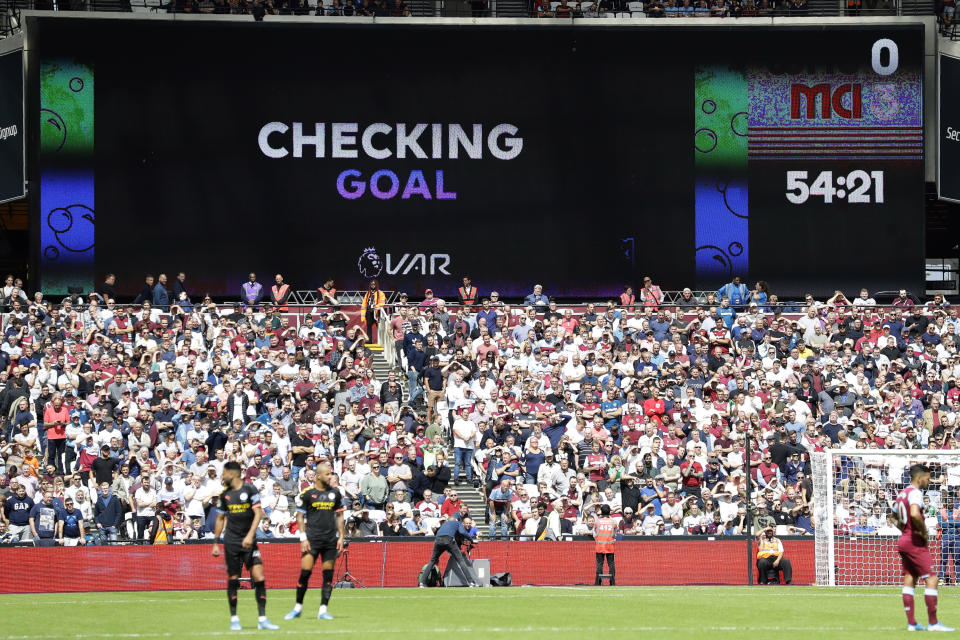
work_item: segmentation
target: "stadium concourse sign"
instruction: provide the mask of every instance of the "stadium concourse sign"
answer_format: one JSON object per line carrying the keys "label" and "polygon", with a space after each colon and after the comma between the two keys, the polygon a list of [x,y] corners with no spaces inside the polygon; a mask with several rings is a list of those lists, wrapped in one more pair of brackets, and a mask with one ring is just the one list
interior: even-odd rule
{"label": "stadium concourse sign", "polygon": [[[273,20],[112,17],[69,18],[36,12],[27,17],[33,154],[40,197],[32,199],[37,274],[45,292],[65,293],[68,286],[90,287],[108,271],[117,275],[120,295],[136,295],[145,270],[186,270],[193,291],[236,297],[247,273],[281,273],[297,290],[317,287],[330,275],[341,289],[365,289],[369,278],[380,278],[384,289],[453,296],[462,276],[470,275],[484,293],[496,288],[505,297],[526,296],[537,281],[550,296],[611,298],[649,272],[663,289],[716,289],[735,276],[768,281],[782,299],[846,289],[922,288],[924,213],[924,22],[907,19],[862,22],[692,21],[463,21]],[[129,229],[140,220],[151,220],[150,242],[131,247]],[[430,61],[400,72],[382,52],[402,51],[404,61]],[[838,251],[836,243],[823,241],[825,229],[831,239],[854,238],[858,251]],[[249,52],[240,66],[221,55],[229,49]],[[885,256],[882,261],[857,259],[861,249]]]}
{"label": "stadium concourse sign", "polygon": [[11,51],[0,50],[0,203],[20,198],[25,195],[25,148],[23,50],[15,49]]}
{"label": "stadium concourse sign", "polygon": [[939,57],[938,108],[939,129],[938,136],[938,171],[937,180],[938,194],[941,199],[960,203],[960,58],[941,53]]}

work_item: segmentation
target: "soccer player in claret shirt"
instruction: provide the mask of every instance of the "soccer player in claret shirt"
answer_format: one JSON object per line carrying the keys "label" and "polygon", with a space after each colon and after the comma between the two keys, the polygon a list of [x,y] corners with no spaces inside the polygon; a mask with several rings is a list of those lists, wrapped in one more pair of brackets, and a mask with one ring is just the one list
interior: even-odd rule
{"label": "soccer player in claret shirt", "polygon": [[288,621],[300,616],[309,581],[316,559],[321,557],[323,577],[321,604],[317,617],[323,620],[334,620],[327,610],[333,587],[333,577],[336,559],[343,548],[345,535],[343,513],[344,508],[340,493],[329,485],[332,469],[330,463],[322,463],[317,466],[314,486],[307,489],[300,494],[300,505],[297,511],[297,522],[300,533],[302,559],[296,594],[296,605],[284,618]]}
{"label": "soccer player in claret shirt", "polygon": [[233,460],[224,464],[222,475],[224,490],[220,495],[212,555],[217,558],[220,554],[220,547],[217,541],[223,532],[224,553],[228,575],[228,585],[227,590],[231,617],[230,630],[237,631],[242,629],[236,610],[240,576],[244,565],[249,571],[253,584],[259,613],[258,628],[268,630],[280,629],[266,617],[266,590],[261,556],[256,544],[256,532],[263,515],[258,492],[253,485],[242,481],[240,465]]}
{"label": "soccer player in claret shirt", "polygon": [[931,555],[927,545],[928,541],[923,512],[923,492],[930,482],[930,469],[921,464],[915,464],[910,467],[911,483],[900,492],[896,499],[896,511],[897,523],[902,532],[898,544],[898,551],[902,561],[904,577],[903,600],[908,622],[908,631],[924,630],[923,626],[917,623],[914,613],[914,590],[917,578],[925,582],[925,599],[929,622],[928,631],[951,632],[955,630],[940,623],[937,618],[938,580]]}

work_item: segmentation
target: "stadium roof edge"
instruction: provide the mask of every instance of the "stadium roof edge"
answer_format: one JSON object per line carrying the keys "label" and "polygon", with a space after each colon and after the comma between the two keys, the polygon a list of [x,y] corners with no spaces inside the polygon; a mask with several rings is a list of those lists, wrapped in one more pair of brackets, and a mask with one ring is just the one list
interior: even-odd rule
{"label": "stadium roof edge", "polygon": [[[823,28],[834,25],[853,26],[924,24],[930,29],[935,29],[935,16],[881,16],[859,17],[854,20],[844,17],[811,17],[807,18],[787,17],[757,18],[700,18],[695,21],[683,18],[664,18],[655,20],[624,18],[599,20],[591,18],[572,18],[568,20],[545,20],[534,18],[402,17],[284,16],[269,16],[267,23],[329,24],[380,24],[414,26],[439,26],[501,27],[509,25],[567,29],[574,27],[604,28],[630,26],[645,28],[684,27],[721,27],[728,28],[748,26],[767,27],[771,26]],[[162,13],[156,14],[72,11],[61,11],[54,13],[47,11],[23,10],[23,18],[60,19],[68,18],[76,19],[224,22],[251,22],[251,16],[229,15],[202,15],[179,13]]]}

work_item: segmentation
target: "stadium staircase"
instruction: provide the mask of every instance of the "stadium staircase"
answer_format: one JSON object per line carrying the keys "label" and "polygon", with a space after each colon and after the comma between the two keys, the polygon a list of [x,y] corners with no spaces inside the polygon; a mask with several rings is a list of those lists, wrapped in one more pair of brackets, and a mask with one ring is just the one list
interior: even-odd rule
{"label": "stadium staircase", "polygon": [[[481,489],[476,489],[471,485],[462,484],[456,487],[460,498],[469,508],[470,512],[477,521],[477,525],[481,532],[480,537],[484,538],[487,527],[483,527],[484,521],[483,515],[486,503]],[[383,344],[368,344],[367,346],[372,353],[372,368],[378,380],[386,380],[391,368],[383,353]],[[407,402],[409,398],[406,377],[397,369],[403,396],[403,401]],[[447,465],[452,475],[455,454],[451,438],[448,447]]]}
{"label": "stadium staircase", "polygon": [[494,6],[493,9],[494,14],[498,17],[517,18],[530,17],[529,8],[530,3],[526,0],[492,0]]}
{"label": "stadium staircase", "polygon": [[908,16],[922,16],[935,14],[933,0],[901,0],[901,15]]}
{"label": "stadium staircase", "polygon": [[437,4],[434,0],[411,0],[408,4],[410,8],[411,15],[415,17],[432,17],[436,16]]}

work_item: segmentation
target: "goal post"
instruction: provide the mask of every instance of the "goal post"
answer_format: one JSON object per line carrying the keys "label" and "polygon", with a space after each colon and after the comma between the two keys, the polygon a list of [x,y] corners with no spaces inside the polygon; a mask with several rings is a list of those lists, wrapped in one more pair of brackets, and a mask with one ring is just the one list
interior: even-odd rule
{"label": "goal post", "polygon": [[812,453],[811,460],[815,546],[815,583],[824,586],[873,586],[902,584],[902,572],[897,546],[900,533],[892,521],[897,494],[909,483],[909,467],[918,463],[928,465],[932,470],[930,485],[924,493],[924,515],[935,565],[941,580],[960,581],[960,531],[956,525],[960,491],[960,450],[913,450],[851,449]]}

